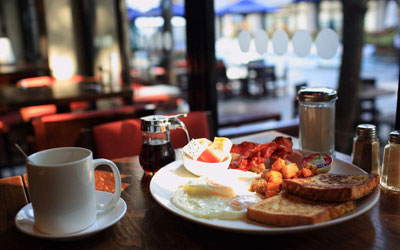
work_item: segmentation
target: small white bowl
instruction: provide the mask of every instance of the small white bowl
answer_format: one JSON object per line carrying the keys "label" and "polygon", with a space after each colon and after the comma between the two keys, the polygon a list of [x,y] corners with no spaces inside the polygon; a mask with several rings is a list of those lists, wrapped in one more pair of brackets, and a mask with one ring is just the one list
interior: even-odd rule
{"label": "small white bowl", "polygon": [[216,174],[219,172],[227,170],[230,164],[231,160],[231,154],[228,154],[228,159],[222,162],[215,163],[211,163],[194,160],[190,158],[184,153],[182,153],[183,164],[186,169],[193,174],[199,176],[211,176]]}

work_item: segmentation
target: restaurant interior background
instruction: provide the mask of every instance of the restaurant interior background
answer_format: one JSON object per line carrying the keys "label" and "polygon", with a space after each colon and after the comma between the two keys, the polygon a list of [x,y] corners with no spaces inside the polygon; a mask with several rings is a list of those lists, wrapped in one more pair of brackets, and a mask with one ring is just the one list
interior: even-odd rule
{"label": "restaurant interior background", "polygon": [[[233,136],[272,129],[277,129],[297,136],[298,117],[295,91],[302,86],[323,86],[338,90],[336,130],[337,150],[350,154],[352,137],[358,123],[374,123],[378,128],[381,145],[385,145],[390,131],[394,130],[399,80],[399,55],[400,45],[399,2],[395,0],[372,0],[366,1],[350,0],[208,0],[204,1],[164,0],[56,0],[1,0],[0,8],[0,86],[14,85],[23,78],[34,76],[49,75],[61,80],[78,75],[92,77],[104,85],[124,85],[133,88],[133,103],[155,104],[155,113],[186,112],[197,110],[210,110],[216,135]],[[323,59],[318,52],[315,43],[319,31],[328,28],[336,32],[340,42],[337,51],[331,59]],[[309,52],[299,56],[293,43],[294,34],[300,30],[309,32],[312,41]],[[286,53],[278,54],[273,43],[274,33],[284,31],[289,39]],[[29,153],[34,152],[36,148],[27,146],[35,138],[17,130],[10,139],[20,142]],[[119,99],[98,100],[97,109],[108,109],[122,105]],[[5,148],[13,146],[2,140],[1,145],[1,164],[4,176],[12,172],[5,161]],[[243,30],[248,31],[250,36],[248,51],[239,44],[238,38]],[[367,83],[372,84],[372,92],[366,97],[358,93],[362,91]],[[255,39],[262,37],[266,46],[264,50],[256,46]],[[21,165],[21,159],[17,157],[12,166]]]}

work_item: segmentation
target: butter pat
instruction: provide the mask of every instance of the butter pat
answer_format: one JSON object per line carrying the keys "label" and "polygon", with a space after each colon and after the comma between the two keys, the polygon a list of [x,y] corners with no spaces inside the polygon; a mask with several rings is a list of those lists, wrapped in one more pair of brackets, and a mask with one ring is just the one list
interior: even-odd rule
{"label": "butter pat", "polygon": [[221,137],[215,137],[213,143],[214,144],[216,145],[216,148],[218,148],[222,151],[229,153],[233,145],[233,144],[229,138]]}
{"label": "butter pat", "polygon": [[200,155],[205,151],[209,144],[205,141],[202,141],[200,144],[200,141],[195,139],[192,139],[188,144],[183,147],[183,152],[192,159],[195,160],[197,160]]}

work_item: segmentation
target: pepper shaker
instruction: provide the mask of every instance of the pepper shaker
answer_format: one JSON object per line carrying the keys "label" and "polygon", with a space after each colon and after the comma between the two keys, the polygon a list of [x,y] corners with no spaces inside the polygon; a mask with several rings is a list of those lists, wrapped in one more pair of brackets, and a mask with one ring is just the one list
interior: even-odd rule
{"label": "pepper shaker", "polygon": [[368,173],[375,173],[379,174],[380,159],[379,158],[379,141],[377,137],[376,130],[376,126],[371,124],[361,124],[357,126],[356,135],[353,140],[352,163],[359,167]]}
{"label": "pepper shaker", "polygon": [[387,189],[394,191],[400,192],[400,130],[390,132],[389,143],[385,146],[384,151],[382,169],[381,182],[381,186]]}

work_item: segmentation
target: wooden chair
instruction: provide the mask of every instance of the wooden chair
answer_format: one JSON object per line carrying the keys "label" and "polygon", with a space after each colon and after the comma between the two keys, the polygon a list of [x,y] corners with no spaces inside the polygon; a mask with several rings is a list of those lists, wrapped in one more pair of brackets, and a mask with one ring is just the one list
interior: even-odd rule
{"label": "wooden chair", "polygon": [[224,61],[220,60],[217,60],[216,63],[216,76],[217,88],[220,94],[221,94],[223,98],[229,98],[233,97],[232,88],[229,83],[229,80],[227,76],[227,70]]}
{"label": "wooden chair", "polygon": [[[4,163],[0,164],[1,165],[5,165],[11,167],[16,164],[19,164],[23,162],[14,151],[14,143],[18,143],[22,147],[30,154],[30,146],[28,141],[32,135],[32,128],[29,122],[33,118],[56,113],[57,109],[55,105],[50,104],[48,105],[43,105],[24,107],[15,112],[9,112],[0,116],[0,121],[2,125],[1,133],[3,150],[1,150],[3,154],[1,158]],[[30,88],[50,86],[55,80],[55,78],[48,76],[40,76],[36,77],[32,77],[19,80],[15,85],[19,88]],[[16,133],[22,135],[17,138],[12,138],[11,133]]]}
{"label": "wooden chair", "polygon": [[[375,98],[360,98],[359,102],[358,113],[358,124],[365,123],[369,123],[377,125],[378,123],[379,112],[376,105],[376,101]],[[361,84],[360,88],[375,88],[376,86],[376,80],[373,78],[364,78],[366,79],[361,79]]]}
{"label": "wooden chair", "polygon": [[93,126],[114,121],[140,117],[153,114],[155,113],[153,107],[149,108],[145,105],[134,105],[132,106],[127,106],[106,110],[87,111],[82,113],[65,113],[46,116],[33,120],[32,123],[34,131],[37,150],[40,150],[57,147],[74,146],[80,146],[94,149],[92,144],[91,129]]}
{"label": "wooden chair", "polygon": [[[140,153],[142,144],[142,135],[140,127],[140,119],[131,119],[128,120],[113,122],[96,126],[93,129],[94,140],[98,157],[112,159],[137,155]],[[191,138],[207,138],[211,140],[213,139],[209,112],[201,111],[197,111],[193,112],[189,112],[186,117],[179,118],[184,122]],[[180,148],[187,144],[187,140],[184,130],[171,130],[171,141],[175,149],[176,148]]]}
{"label": "wooden chair", "polygon": [[305,88],[309,85],[308,84],[307,82],[300,82],[295,85],[295,90],[293,104],[293,118],[294,118],[298,117],[299,113],[299,101],[297,99],[297,94],[300,89]]}
{"label": "wooden chair", "polygon": [[255,95],[259,96],[265,95],[267,94],[274,93],[276,88],[276,81],[275,66],[269,66],[265,64],[263,60],[257,60],[255,61],[250,61],[248,64],[248,84],[253,81],[254,82],[261,88],[260,92]]}

